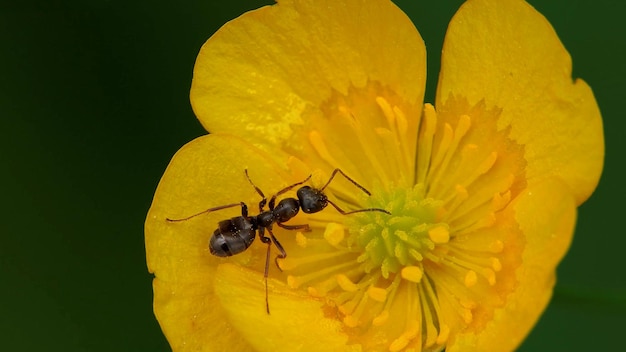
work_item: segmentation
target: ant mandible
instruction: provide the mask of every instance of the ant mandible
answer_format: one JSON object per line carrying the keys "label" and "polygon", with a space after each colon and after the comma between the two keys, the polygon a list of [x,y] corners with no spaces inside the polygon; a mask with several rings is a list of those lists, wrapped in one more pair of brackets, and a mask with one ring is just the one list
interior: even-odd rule
{"label": "ant mandible", "polygon": [[[273,241],[280,253],[275,257],[275,263],[279,270],[283,271],[278,264],[278,259],[286,259],[287,253],[273,234],[272,229],[273,224],[288,230],[296,230],[311,231],[308,224],[291,225],[283,224],[297,215],[300,209],[305,213],[316,213],[326,208],[329,203],[342,215],[364,212],[375,211],[390,214],[387,210],[376,208],[368,208],[349,211],[344,211],[329,199],[323,191],[338,173],[342,175],[349,181],[369,196],[371,193],[348,176],[341,170],[337,168],[332,173],[329,179],[323,187],[318,189],[308,186],[302,186],[296,191],[297,198],[285,198],[276,203],[277,197],[294,188],[305,183],[311,179],[311,175],[302,181],[295,183],[284,188],[271,197],[268,203],[264,193],[251,181],[246,168],[243,173],[262,199],[259,203],[259,214],[255,216],[248,215],[248,206],[243,202],[235,203],[211,208],[190,216],[178,219],[165,219],[169,222],[176,222],[185,221],[200,215],[237,206],[241,206],[241,215],[225,220],[220,221],[209,242],[210,253],[216,256],[223,257],[233,256],[244,251],[252,244],[258,231],[260,240],[267,245],[267,251],[264,275],[266,296],[266,310],[269,315],[268,289],[267,280],[269,269],[270,246]],[[265,236],[265,230],[269,233],[270,237]],[[263,210],[267,203],[269,210]]]}

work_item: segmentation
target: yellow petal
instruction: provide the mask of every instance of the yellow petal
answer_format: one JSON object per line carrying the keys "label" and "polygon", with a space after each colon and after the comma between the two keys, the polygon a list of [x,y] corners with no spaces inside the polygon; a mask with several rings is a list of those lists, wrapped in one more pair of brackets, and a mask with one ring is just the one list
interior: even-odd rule
{"label": "yellow petal", "polygon": [[557,179],[550,179],[527,189],[509,205],[505,212],[513,215],[525,237],[526,242],[522,256],[522,263],[517,270],[516,275],[518,280],[516,290],[508,296],[505,307],[495,311],[494,320],[488,323],[485,329],[477,333],[467,333],[458,335],[452,345],[448,346],[447,351],[512,351],[520,344],[537,321],[550,300],[555,280],[555,269],[567,251],[571,242],[576,218],[576,207],[574,198],[566,185]]}
{"label": "yellow petal", "polygon": [[[191,100],[195,113],[209,132],[223,132],[246,137],[258,146],[283,146],[292,135],[294,128],[304,124],[303,113],[314,113],[335,93],[346,95],[351,88],[361,89],[373,83],[395,92],[410,104],[422,104],[425,80],[425,49],[421,37],[407,16],[390,1],[382,0],[317,1],[283,0],[277,4],[249,12],[226,24],[205,43],[197,58],[191,92]],[[309,141],[304,139],[296,139],[291,142],[297,147]]]}
{"label": "yellow petal", "polygon": [[213,286],[207,278],[203,282],[191,283],[176,283],[168,282],[155,278],[153,284],[154,296],[154,308],[156,316],[168,340],[173,351],[202,351],[209,352],[223,350],[223,346],[229,346],[229,350],[240,352],[253,350],[249,344],[239,336],[238,332],[232,329],[224,311],[218,303],[218,299],[213,291]]}
{"label": "yellow petal", "polygon": [[470,0],[464,4],[451,21],[444,44],[437,96],[437,107],[445,102],[451,94],[466,97],[472,105],[484,99],[488,107],[500,107],[502,111],[499,129],[511,125],[510,137],[519,143],[525,145],[525,156],[528,162],[527,176],[530,182],[553,175],[563,179],[575,194],[578,205],[587,199],[596,186],[603,166],[604,146],[601,116],[593,94],[587,84],[580,79],[573,81],[571,77],[571,59],[548,21],[528,4],[519,0]]}
{"label": "yellow petal", "polygon": [[218,206],[244,201],[249,205],[251,214],[256,214],[259,196],[245,178],[244,169],[248,169],[255,183],[270,196],[285,185],[287,176],[278,173],[279,167],[257,149],[234,137],[216,134],[198,138],[181,148],[171,161],[157,189],[145,223],[146,256],[149,270],[155,274],[154,287],[154,309],[163,330],[173,348],[177,351],[194,350],[200,346],[206,351],[220,350],[225,346],[246,346],[225,322],[224,312],[215,296],[213,282],[217,265],[224,261],[249,266],[263,275],[266,247],[258,240],[245,252],[235,256],[221,259],[211,255],[208,248],[208,242],[218,221],[242,214],[239,206],[206,214],[181,222],[167,222],[165,218],[178,219]]}
{"label": "yellow petal", "polygon": [[216,279],[216,292],[222,306],[227,312],[228,318],[233,328],[258,351],[284,352],[301,351],[360,351],[359,345],[345,345],[349,338],[342,330],[342,323],[337,319],[325,316],[322,308],[323,302],[313,299],[308,294],[292,290],[283,283],[277,280],[269,280],[269,301],[271,314],[267,314],[265,310],[265,293],[262,275],[244,268],[229,264],[224,264],[219,266]]}

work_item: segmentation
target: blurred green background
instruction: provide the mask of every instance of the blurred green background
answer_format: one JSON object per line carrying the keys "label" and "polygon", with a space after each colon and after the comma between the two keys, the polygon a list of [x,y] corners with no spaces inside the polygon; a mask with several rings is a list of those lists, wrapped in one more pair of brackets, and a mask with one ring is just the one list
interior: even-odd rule
{"label": "blurred green background", "polygon": [[[170,158],[183,144],[205,133],[191,111],[188,95],[195,56],[203,42],[226,21],[272,0],[238,0],[228,4],[211,0],[183,2],[175,6],[165,2],[108,0],[71,2],[52,0],[42,3],[0,4],[0,159],[1,211],[0,232],[0,349],[6,351],[160,351],[170,350],[152,313],[151,275],[146,270],[143,237],[143,224],[154,190]],[[526,351],[590,351],[611,349],[621,345],[626,314],[626,289],[625,260],[626,232],[620,222],[624,217],[626,130],[623,105],[626,64],[626,3],[606,0],[586,1],[530,0],[551,21],[574,60],[574,76],[584,78],[593,88],[604,117],[607,153],[604,174],[595,195],[580,208],[577,231],[572,248],[559,269],[559,282],[550,307],[521,350]],[[427,101],[433,101],[441,45],[448,21],[462,1],[396,1],[415,22],[429,48],[429,80]]]}

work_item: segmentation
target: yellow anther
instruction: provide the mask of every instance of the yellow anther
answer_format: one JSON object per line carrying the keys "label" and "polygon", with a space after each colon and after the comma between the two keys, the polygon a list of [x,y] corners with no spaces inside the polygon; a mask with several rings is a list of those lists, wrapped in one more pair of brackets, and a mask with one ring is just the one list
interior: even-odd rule
{"label": "yellow anther", "polygon": [[473,316],[471,310],[467,309],[462,309],[462,316],[465,323],[468,324],[472,322],[473,320]]}
{"label": "yellow anther", "polygon": [[367,292],[369,297],[376,301],[381,302],[385,302],[387,298],[387,292],[385,289],[377,287],[371,286],[370,285]]}
{"label": "yellow anther", "polygon": [[391,135],[392,133],[389,129],[380,127],[379,128],[375,128],[375,131],[377,135],[382,136]]}
{"label": "yellow anther", "polygon": [[292,270],[296,267],[297,267],[298,260],[293,260],[289,258],[287,258],[280,260],[278,263],[279,266],[282,271],[288,270]]}
{"label": "yellow anther", "polygon": [[469,129],[471,125],[471,120],[469,116],[467,115],[462,115],[459,119],[455,133],[456,137],[464,136],[467,132]]}
{"label": "yellow anther", "polygon": [[324,237],[332,246],[336,246],[344,240],[345,234],[345,228],[341,224],[335,223],[330,223],[325,227]]}
{"label": "yellow anther", "polygon": [[395,122],[395,115],[393,112],[393,110],[388,102],[384,97],[378,96],[374,99],[379,106],[388,122],[389,125],[393,125]]}
{"label": "yellow anther", "polygon": [[440,324],[440,330],[436,342],[439,345],[443,345],[448,339],[450,331],[450,328],[445,324]]}
{"label": "yellow anther", "polygon": [[495,224],[496,220],[496,215],[492,212],[491,212],[480,219],[477,223],[477,228],[481,228],[490,227]]}
{"label": "yellow anther", "polygon": [[466,273],[464,281],[465,286],[469,288],[470,287],[474,286],[477,282],[477,275],[475,271],[471,270],[470,270]]}
{"label": "yellow anther", "polygon": [[485,269],[483,272],[483,273],[486,277],[490,286],[491,286],[495,285],[496,281],[496,276],[494,271],[490,269]]}
{"label": "yellow anther", "polygon": [[476,302],[466,297],[463,297],[459,298],[459,303],[465,308],[469,309],[473,309],[477,306]]}
{"label": "yellow anther", "polygon": [[498,156],[497,152],[493,151],[478,167],[477,170],[478,174],[483,174],[489,170],[494,165],[496,161]]}
{"label": "yellow anther", "polygon": [[402,336],[400,336],[400,337],[393,341],[389,347],[389,351],[392,352],[396,352],[401,350],[408,345],[409,341],[406,337]]}
{"label": "yellow anther", "polygon": [[494,253],[499,253],[503,251],[504,245],[502,241],[500,240],[496,240],[489,245],[489,250]]}
{"label": "yellow anther", "polygon": [[358,290],[358,286],[351,281],[346,275],[342,274],[338,274],[337,276],[336,274],[336,280],[338,284],[344,291],[351,292],[355,292]]}
{"label": "yellow anther", "polygon": [[493,271],[499,272],[502,268],[502,267],[501,263],[499,259],[494,257],[495,258],[491,258],[492,266],[492,268],[495,270]]}
{"label": "yellow anther", "polygon": [[300,283],[297,277],[289,275],[287,278],[287,285],[291,288],[298,288],[300,284]]}
{"label": "yellow anther", "polygon": [[344,324],[349,327],[354,327],[358,326],[359,322],[358,319],[357,319],[350,315],[347,315],[343,320]]}
{"label": "yellow anther", "polygon": [[312,296],[313,297],[321,297],[321,296],[319,292],[315,287],[309,286],[307,289],[308,294]]}
{"label": "yellow anther", "polygon": [[309,133],[309,140],[311,144],[318,153],[322,159],[326,160],[331,164],[337,165],[337,161],[333,158],[326,145],[321,134],[316,130],[314,130]]}
{"label": "yellow anther", "polygon": [[461,185],[459,184],[458,183],[455,187],[455,190],[457,194],[457,198],[460,200],[465,200],[467,199],[469,195],[467,189]]}
{"label": "yellow anther", "polygon": [[411,320],[407,325],[405,332],[404,331],[403,336],[410,340],[416,337],[417,335],[420,331],[420,323],[416,320]]}
{"label": "yellow anther", "polygon": [[380,326],[387,322],[387,321],[389,317],[389,311],[387,310],[385,310],[378,315],[378,316],[373,319],[372,324],[375,326]]}
{"label": "yellow anther", "polygon": [[473,154],[479,149],[477,144],[469,143],[462,147],[461,152],[462,157],[466,159],[473,157]]}
{"label": "yellow anther", "polygon": [[416,283],[420,282],[423,276],[423,272],[419,267],[415,266],[407,266],[401,269],[401,277],[406,280]]}
{"label": "yellow anther", "polygon": [[447,243],[449,240],[449,231],[446,226],[440,225],[430,229],[428,232],[429,237],[434,243],[439,244]]}
{"label": "yellow anther", "polygon": [[298,231],[296,234],[295,238],[296,240],[296,244],[300,247],[305,248],[307,245],[307,239],[302,232]]}
{"label": "yellow anther", "polygon": [[406,133],[408,128],[408,122],[404,113],[401,109],[395,106],[392,108],[396,118],[396,124],[398,127],[398,132],[402,135]]}
{"label": "yellow anther", "polygon": [[492,201],[492,211],[496,212],[502,209],[510,202],[511,198],[511,194],[510,190],[502,194],[498,193],[495,193],[493,198]]}

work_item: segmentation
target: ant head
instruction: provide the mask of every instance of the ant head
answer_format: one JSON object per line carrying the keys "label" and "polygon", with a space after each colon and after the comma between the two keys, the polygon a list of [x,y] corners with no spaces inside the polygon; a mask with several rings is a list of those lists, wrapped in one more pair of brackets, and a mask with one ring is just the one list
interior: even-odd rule
{"label": "ant head", "polygon": [[315,213],[320,211],[324,209],[328,204],[328,200],[325,194],[321,190],[313,188],[309,186],[304,186],[297,190],[297,195],[302,211],[306,213]]}

